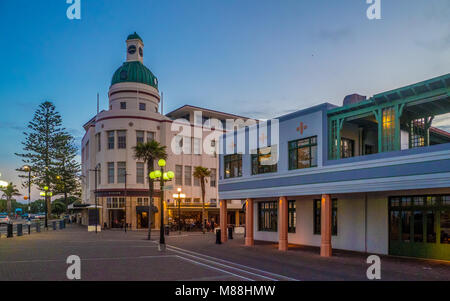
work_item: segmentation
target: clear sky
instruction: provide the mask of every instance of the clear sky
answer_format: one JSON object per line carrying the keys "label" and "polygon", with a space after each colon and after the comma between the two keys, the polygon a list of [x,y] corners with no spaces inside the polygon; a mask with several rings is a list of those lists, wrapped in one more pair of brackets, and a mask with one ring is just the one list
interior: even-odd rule
{"label": "clear sky", "polygon": [[67,0],[0,0],[0,56],[2,60],[0,71],[0,167],[1,179],[19,182],[13,170],[22,164],[13,153],[21,150],[22,133],[40,102],[47,100],[53,101],[63,117],[65,126],[79,141],[83,134],[82,125],[94,115],[96,110],[96,94],[100,92],[101,108],[107,108],[107,93],[112,75],[125,59],[125,38],[136,30],[145,42],[145,63],[159,79],[160,89],[165,95],[165,113],[186,103],[256,118],[269,118],[324,102],[341,105],[343,97],[354,92],[369,96],[450,72],[450,0],[382,0],[382,20],[368,20],[366,0],[106,0],[81,0],[81,20],[68,20],[66,16]]}

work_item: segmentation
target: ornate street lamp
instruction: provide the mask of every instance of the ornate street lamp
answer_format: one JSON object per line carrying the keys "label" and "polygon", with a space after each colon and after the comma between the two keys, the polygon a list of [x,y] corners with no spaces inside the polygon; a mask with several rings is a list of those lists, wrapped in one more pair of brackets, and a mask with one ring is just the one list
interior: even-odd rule
{"label": "ornate street lamp", "polygon": [[44,191],[40,193],[40,195],[45,197],[45,227],[48,231],[48,213],[47,198],[53,196],[53,193],[48,191],[50,187],[46,186],[44,188]]}
{"label": "ornate street lamp", "polygon": [[150,178],[156,182],[160,182],[161,191],[160,202],[160,232],[159,251],[165,251],[164,223],[164,190],[165,182],[171,181],[175,176],[174,172],[170,171],[164,173],[164,167],[166,166],[166,162],[163,158],[158,161],[159,170],[154,171],[149,174]]}
{"label": "ornate street lamp", "polygon": [[178,201],[178,223],[179,233],[181,236],[181,200],[186,198],[186,195],[180,192],[183,190],[180,188],[177,189],[178,193],[177,194],[173,194],[173,198]]}

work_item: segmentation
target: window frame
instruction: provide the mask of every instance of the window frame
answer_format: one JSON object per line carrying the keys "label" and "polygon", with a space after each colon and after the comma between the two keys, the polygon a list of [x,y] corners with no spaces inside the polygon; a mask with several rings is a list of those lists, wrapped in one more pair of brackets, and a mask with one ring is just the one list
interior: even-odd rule
{"label": "window frame", "polygon": [[115,162],[109,162],[107,163],[108,179],[108,184],[115,184]]}
{"label": "window frame", "polygon": [[[319,147],[318,142],[318,135],[305,138],[294,140],[288,142],[288,162],[289,170],[296,170],[303,169],[314,168],[318,167],[318,151]],[[309,167],[299,167],[298,153],[300,149],[304,149],[309,148]],[[316,152],[315,155],[316,164],[313,166],[313,155],[312,149],[315,147]],[[308,143],[304,145],[299,146],[300,141],[308,141]],[[295,166],[292,166],[293,161],[292,158],[294,157],[296,158],[295,162]],[[295,142],[296,146],[292,147]],[[313,139],[316,141],[313,143]]]}
{"label": "window frame", "polygon": [[264,201],[262,202],[258,202],[258,231],[263,232],[278,232],[278,201]]}
{"label": "window frame", "polygon": [[[126,149],[127,147],[127,130],[117,130],[117,143],[118,149]],[[120,135],[124,133],[124,135]],[[121,141],[122,140],[124,141]]]}
{"label": "window frame", "polygon": [[[251,154],[251,167],[252,175],[255,175],[271,173],[276,173],[278,170],[278,163],[270,165],[262,165],[260,164],[261,162],[260,158],[263,157],[269,156],[271,159],[273,152],[274,147],[276,150],[276,145],[272,145],[274,146],[270,146],[263,148],[259,148],[256,150],[257,154]],[[263,154],[262,155],[261,150],[268,149],[270,148],[270,152],[267,154]]]}
{"label": "window frame", "polygon": [[289,200],[288,203],[288,233],[296,233],[297,214],[296,213],[296,201],[294,200]]}
{"label": "window frame", "polygon": [[[321,235],[321,199],[315,199],[313,202],[313,234],[316,235]],[[331,220],[332,228],[332,236],[338,236],[338,198],[334,198],[330,201],[332,201],[332,222]],[[319,204],[320,206],[317,205]]]}
{"label": "window frame", "polygon": [[[107,140],[108,150],[115,149],[115,135],[116,137],[115,131],[107,131],[107,138],[106,136]],[[111,135],[112,133],[112,137]]]}
{"label": "window frame", "polygon": [[[224,165],[224,179],[237,178],[241,177],[243,176],[242,172],[242,168],[243,158],[242,154],[232,154],[228,155],[224,155],[223,159]],[[232,164],[234,163],[237,162],[238,172],[237,170],[237,175],[234,174],[234,169],[232,168]],[[230,171],[229,176],[227,176],[227,164],[230,164]]]}

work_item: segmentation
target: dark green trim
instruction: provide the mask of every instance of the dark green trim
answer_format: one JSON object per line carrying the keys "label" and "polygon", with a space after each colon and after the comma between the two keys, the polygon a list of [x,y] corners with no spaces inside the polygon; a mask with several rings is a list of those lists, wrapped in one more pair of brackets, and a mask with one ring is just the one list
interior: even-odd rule
{"label": "dark green trim", "polygon": [[[412,196],[390,196],[388,202],[388,217],[389,223],[388,227],[389,243],[389,254],[403,256],[435,259],[446,260],[450,260],[450,244],[441,243],[441,224],[440,219],[442,211],[450,211],[450,205],[443,204],[443,197],[448,195],[416,195]],[[421,212],[423,225],[422,230],[422,241],[415,241],[414,232],[414,212]],[[410,212],[409,230],[410,236],[409,241],[402,241],[402,212]],[[433,212],[434,220],[435,237],[434,241],[428,242],[427,220],[429,212]],[[398,235],[397,239],[392,239],[391,234],[392,229],[391,216],[392,212],[400,212],[400,218],[397,225],[398,229]],[[412,203],[402,206],[394,206],[393,201],[398,199],[406,201],[409,197]],[[415,205],[414,198],[422,198],[427,202],[423,205]],[[428,204],[428,198],[436,198],[435,204]]]}

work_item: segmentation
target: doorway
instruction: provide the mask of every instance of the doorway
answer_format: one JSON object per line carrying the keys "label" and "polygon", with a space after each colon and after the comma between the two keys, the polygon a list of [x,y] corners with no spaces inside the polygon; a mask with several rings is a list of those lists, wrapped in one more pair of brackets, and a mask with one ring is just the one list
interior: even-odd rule
{"label": "doorway", "polygon": [[[148,229],[149,220],[148,217],[148,206],[137,206],[136,208],[137,228],[138,229]],[[155,213],[152,213],[152,229],[156,228],[155,227],[155,222],[154,224],[155,218]]]}
{"label": "doorway", "polygon": [[111,228],[123,228],[125,221],[125,211],[121,209],[117,209],[119,210],[109,210],[109,223]]}

